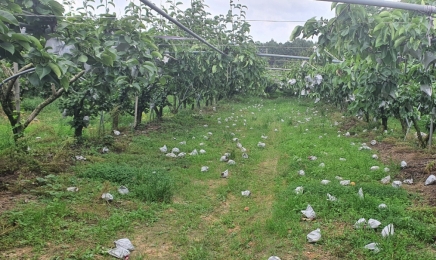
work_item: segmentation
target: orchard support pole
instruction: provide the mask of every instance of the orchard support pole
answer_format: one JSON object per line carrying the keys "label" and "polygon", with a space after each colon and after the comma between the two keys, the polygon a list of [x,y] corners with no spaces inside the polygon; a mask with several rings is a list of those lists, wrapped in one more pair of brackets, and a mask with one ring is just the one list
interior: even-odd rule
{"label": "orchard support pole", "polygon": [[169,15],[152,3],[147,0],[138,0],[152,9],[157,12],[168,20],[175,24],[180,28],[186,32],[202,42],[211,48],[220,53],[223,55],[227,55],[226,54],[214,46],[198,35]]}
{"label": "orchard support pole", "polygon": [[316,1],[333,2],[339,2],[351,4],[366,5],[383,7],[406,10],[415,11],[431,14],[436,12],[436,6],[424,5],[413,4],[398,2],[389,1],[367,0],[318,0]]}

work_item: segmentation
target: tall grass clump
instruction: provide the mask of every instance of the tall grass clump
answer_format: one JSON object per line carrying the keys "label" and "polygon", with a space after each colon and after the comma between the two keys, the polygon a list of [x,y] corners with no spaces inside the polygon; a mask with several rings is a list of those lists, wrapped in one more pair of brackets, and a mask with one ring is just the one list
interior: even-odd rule
{"label": "tall grass clump", "polygon": [[174,194],[173,179],[168,173],[152,171],[150,169],[133,167],[126,164],[115,164],[101,163],[99,164],[94,164],[86,168],[78,174],[79,177],[102,181],[108,181],[115,184],[127,186],[131,192],[132,196],[145,201],[152,202],[159,202],[170,203]]}

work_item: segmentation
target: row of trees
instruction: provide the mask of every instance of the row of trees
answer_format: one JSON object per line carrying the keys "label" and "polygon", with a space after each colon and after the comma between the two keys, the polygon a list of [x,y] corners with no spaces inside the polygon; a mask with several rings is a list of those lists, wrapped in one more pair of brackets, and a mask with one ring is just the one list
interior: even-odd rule
{"label": "row of trees", "polygon": [[[312,56],[313,60],[312,65],[300,66],[294,66],[293,71],[286,77],[296,78],[299,83],[287,86],[290,93],[298,92],[307,87],[311,88],[311,95],[329,100],[342,107],[348,106],[349,110],[363,115],[368,121],[370,117],[381,119],[384,131],[388,128],[388,117],[394,117],[400,120],[404,134],[413,125],[417,132],[418,138],[422,147],[426,146],[428,140],[422,137],[419,121],[420,117],[433,118],[434,114],[435,100],[433,95],[436,58],[434,40],[435,31],[433,18],[419,13],[401,10],[345,4],[339,4],[333,3],[331,7],[335,9],[336,15],[333,19],[310,19],[302,26],[296,27],[291,36],[291,40],[300,36],[304,38],[318,37],[317,50]],[[324,79],[321,85],[305,86],[309,75],[312,79],[315,74],[321,74]],[[336,64],[331,64],[332,56],[337,57],[344,62]],[[431,1],[419,1],[424,4],[436,4]],[[412,0],[411,3],[419,2]]]}
{"label": "row of trees", "polygon": [[[173,114],[184,108],[200,105],[200,100],[210,104],[223,98],[241,94],[261,93],[268,84],[265,74],[266,62],[256,55],[257,50],[249,34],[250,25],[244,20],[246,7],[230,0],[229,11],[226,15],[210,17],[203,0],[192,0],[191,7],[182,12],[175,1],[168,1],[165,11],[214,45],[220,46],[225,55],[212,51],[193,39],[174,25],[154,14],[148,8],[131,3],[126,7],[124,16],[117,17],[109,12],[111,6],[115,6],[114,2],[109,0],[98,6],[91,0],[84,1],[83,6],[71,12],[65,12],[64,7],[54,0],[8,0],[0,2],[0,48],[1,78],[10,80],[1,85],[0,101],[4,112],[9,119],[15,139],[19,139],[30,122],[48,105],[58,99],[65,116],[71,116],[76,137],[81,137],[83,129],[88,124],[90,119],[104,112],[111,112],[113,127],[117,129],[118,117],[122,112],[136,116],[137,126],[141,121],[142,112],[153,112],[159,119],[163,114],[163,108],[169,106]],[[22,118],[19,105],[21,90],[14,86],[18,80],[26,88],[45,93],[44,100],[26,118]],[[12,77],[30,69],[32,73],[27,73],[20,77]],[[184,37],[185,41],[173,41],[174,36]],[[173,97],[173,103],[168,102],[169,95]],[[96,10],[102,12],[97,16]],[[14,63],[18,69],[13,70]]]}

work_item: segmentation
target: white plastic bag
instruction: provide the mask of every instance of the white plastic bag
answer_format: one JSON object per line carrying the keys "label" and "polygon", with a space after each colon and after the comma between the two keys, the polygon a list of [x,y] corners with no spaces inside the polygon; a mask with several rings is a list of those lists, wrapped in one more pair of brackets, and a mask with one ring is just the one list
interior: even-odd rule
{"label": "white plastic bag", "polygon": [[126,249],[130,251],[134,251],[135,249],[133,245],[129,239],[127,238],[122,238],[124,239],[120,239],[114,242],[116,247],[119,248],[121,247],[122,248]]}
{"label": "white plastic bag", "polygon": [[308,205],[306,209],[307,210],[301,210],[302,214],[306,216],[305,217],[309,219],[313,219],[316,218],[316,214],[312,207],[310,206],[312,205]]}
{"label": "white plastic bag", "polygon": [[374,146],[375,145],[377,144],[377,141],[375,140],[373,140],[369,143]]}
{"label": "white plastic bag", "polygon": [[75,187],[69,187],[68,186],[67,191],[72,192],[76,192],[80,189],[79,188]]}
{"label": "white plastic bag", "polygon": [[201,168],[201,172],[207,172],[209,169],[209,167],[207,166],[202,166]]}
{"label": "white plastic bag", "polygon": [[128,194],[129,192],[128,188],[124,186],[120,186],[118,189],[118,192],[123,195]]}
{"label": "white plastic bag", "polygon": [[105,193],[103,194],[102,194],[101,198],[104,200],[108,201],[112,201],[113,200],[113,196],[109,193]]}
{"label": "white plastic bag", "polygon": [[381,168],[378,166],[372,166],[370,169],[370,170],[375,171],[375,170],[379,170]]}
{"label": "white plastic bag", "polygon": [[380,250],[377,243],[371,243],[366,245],[365,244],[364,248],[368,249],[374,252],[374,253],[378,253]]}
{"label": "white plastic bag", "polygon": [[294,191],[297,195],[299,195],[303,194],[304,190],[305,189],[301,186],[297,187]]}
{"label": "white plastic bag", "polygon": [[362,188],[360,188],[358,192],[358,195],[360,199],[364,199],[364,196]]}
{"label": "white plastic bag", "polygon": [[176,147],[172,149],[172,153],[176,154],[180,152],[179,148],[176,148]]}
{"label": "white plastic bag", "polygon": [[248,190],[244,190],[246,191],[242,191],[241,194],[243,196],[247,197],[251,195],[251,192]]}
{"label": "white plastic bag", "polygon": [[357,228],[361,228],[366,224],[366,220],[365,218],[361,218],[354,224],[354,228],[359,229]]}
{"label": "white plastic bag", "polygon": [[405,161],[401,161],[400,165],[402,169],[403,168],[406,168],[407,167],[407,163]]}
{"label": "white plastic bag", "polygon": [[328,180],[323,180],[322,179],[321,184],[326,185],[330,183],[330,181]]}
{"label": "white plastic bag", "polygon": [[382,223],[377,220],[373,219],[369,219],[368,221],[368,225],[372,228],[374,229],[379,227],[381,224]]}
{"label": "white plastic bag", "polygon": [[377,154],[373,154],[372,157],[374,159],[378,159],[378,155]]}
{"label": "white plastic bag", "polygon": [[381,183],[385,184],[389,183],[391,179],[390,175],[387,176],[381,179]]}
{"label": "white plastic bag", "polygon": [[257,146],[263,148],[267,145],[264,144],[266,143],[258,142]]}
{"label": "white plastic bag", "polygon": [[207,152],[203,149],[202,149],[200,150],[199,151],[200,154],[205,154]]}
{"label": "white plastic bag", "polygon": [[177,156],[180,158],[182,158],[186,156],[186,153],[184,152],[180,152]]}
{"label": "white plastic bag", "polygon": [[426,179],[425,184],[425,186],[430,185],[436,183],[436,177],[435,175],[431,175]]}
{"label": "white plastic bag", "polygon": [[229,165],[234,165],[237,163],[233,160],[230,160],[226,163]]}
{"label": "white plastic bag", "polygon": [[385,227],[383,229],[381,233],[383,237],[388,237],[386,236],[394,235],[394,228],[393,224],[390,224]]}
{"label": "white plastic bag", "polygon": [[114,248],[108,251],[108,254],[115,257],[120,259],[124,259],[128,256],[130,255],[130,251],[124,248],[120,248],[116,247],[118,248]]}
{"label": "white plastic bag", "polygon": [[350,184],[352,182],[349,180],[342,180],[341,182],[340,180],[340,185],[346,186]]}
{"label": "white plastic bag", "polygon": [[189,154],[192,156],[198,155],[198,153],[196,149],[195,149]]}
{"label": "white plastic bag", "polygon": [[301,176],[304,176],[305,174],[304,170],[299,170],[298,174]]}
{"label": "white plastic bag", "polygon": [[392,183],[392,187],[396,188],[400,188],[402,184],[402,182],[400,181],[393,181]]}
{"label": "white plastic bag", "polygon": [[175,158],[178,156],[176,154],[172,153],[167,153],[166,156],[171,158]]}
{"label": "white plastic bag", "polygon": [[249,157],[247,153],[243,153],[242,156],[244,159],[248,159]]}
{"label": "white plastic bag", "polygon": [[272,256],[267,259],[269,260],[282,260],[278,257],[276,256]]}
{"label": "white plastic bag", "polygon": [[378,206],[379,209],[383,209],[387,208],[387,205],[383,203]]}
{"label": "white plastic bag", "polygon": [[309,243],[313,243],[318,242],[321,238],[321,232],[319,228],[311,232],[307,235],[307,239]]}
{"label": "white plastic bag", "polygon": [[230,171],[226,170],[225,171],[221,173],[221,177],[223,178],[227,178],[229,173],[229,172]]}
{"label": "white plastic bag", "polygon": [[223,162],[227,162],[229,160],[227,156],[221,156],[220,161]]}
{"label": "white plastic bag", "polygon": [[411,178],[409,179],[407,179],[403,180],[404,185],[405,184],[409,184],[409,185],[413,184],[413,179]]}
{"label": "white plastic bag", "polygon": [[336,197],[331,195],[332,194],[327,193],[327,198],[328,196],[327,200],[331,201],[335,201],[338,199]]}

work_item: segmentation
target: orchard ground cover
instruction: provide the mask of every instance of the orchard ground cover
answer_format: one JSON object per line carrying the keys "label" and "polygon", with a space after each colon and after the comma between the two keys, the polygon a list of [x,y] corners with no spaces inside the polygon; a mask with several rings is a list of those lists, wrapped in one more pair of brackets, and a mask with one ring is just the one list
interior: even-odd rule
{"label": "orchard ground cover", "polygon": [[[122,122],[121,135],[116,136],[108,132],[99,132],[99,122],[92,122],[84,134],[86,142],[76,146],[69,125],[65,123],[54,104],[44,111],[29,128],[19,148],[15,147],[5,119],[1,118],[1,186],[0,247],[3,259],[112,259],[105,253],[116,239],[128,237],[136,247],[130,259],[266,259],[274,254],[284,259],[431,259],[435,257],[435,211],[430,194],[434,186],[423,187],[422,182],[433,170],[434,157],[429,153],[418,153],[410,143],[399,143],[401,126],[393,123],[385,135],[375,123],[367,124],[342,114],[333,107],[304,99],[261,99],[251,98],[246,101],[220,103],[214,111],[210,106],[200,110],[182,110],[176,116],[167,115],[161,123],[151,122],[137,132],[129,129],[127,120]],[[387,174],[397,181],[414,176],[416,184],[398,189],[379,183]],[[366,228],[356,229],[352,226],[359,218],[376,219],[383,224],[376,230]],[[158,149],[164,145],[188,154],[182,158],[169,158]],[[323,238],[315,244],[307,244],[306,235],[319,227]],[[315,220],[305,221],[301,212],[310,204],[317,214]],[[395,225],[395,235],[382,239],[381,229],[389,224]],[[379,243],[380,252],[376,254],[363,247],[372,242]],[[237,163],[233,166],[219,160],[226,152]],[[114,194],[113,202],[105,202],[99,198],[105,191]],[[408,154],[408,168],[400,169],[401,154]],[[354,182],[354,186],[341,186],[335,176]],[[130,194],[118,195],[117,188],[121,185],[128,186]],[[244,159],[238,141],[246,150],[249,159]],[[188,155],[195,149],[206,151],[195,156]],[[79,192],[67,192],[66,187],[79,187]],[[303,186],[304,194],[296,195],[294,189]],[[229,178],[221,178],[221,171],[229,170]],[[251,190],[251,197],[241,196],[243,190]],[[338,201],[327,201],[327,193],[336,197]],[[76,154],[84,156],[86,161],[75,161]],[[358,150],[366,142],[372,150]],[[361,187],[364,194],[363,200],[357,194]],[[103,147],[110,148],[107,154],[100,153]],[[30,148],[26,154],[13,151]],[[201,166],[209,166],[208,172],[201,172]],[[378,209],[380,203],[386,203],[387,209]],[[330,184],[322,185],[320,180],[330,180]],[[380,170],[370,171],[371,166],[379,166]],[[370,146],[370,140],[377,140],[377,145]],[[259,142],[265,143],[265,147],[258,147]],[[372,159],[375,153],[380,159]]]}

